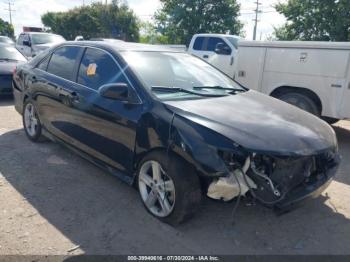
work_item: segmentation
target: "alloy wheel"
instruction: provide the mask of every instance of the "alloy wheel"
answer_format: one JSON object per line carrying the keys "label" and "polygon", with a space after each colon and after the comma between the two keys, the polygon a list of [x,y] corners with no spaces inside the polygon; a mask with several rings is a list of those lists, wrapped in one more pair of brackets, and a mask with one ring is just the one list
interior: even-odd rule
{"label": "alloy wheel", "polygon": [[147,161],[141,166],[139,175],[138,180],[141,197],[145,205],[150,212],[156,216],[161,217],[165,217],[171,214],[174,208],[175,202],[175,186],[173,181],[166,173],[158,162],[154,161]]}
{"label": "alloy wheel", "polygon": [[33,104],[29,103],[26,106],[24,113],[24,122],[27,133],[32,137],[33,137],[37,134],[38,126],[38,120],[36,112],[34,107]]}

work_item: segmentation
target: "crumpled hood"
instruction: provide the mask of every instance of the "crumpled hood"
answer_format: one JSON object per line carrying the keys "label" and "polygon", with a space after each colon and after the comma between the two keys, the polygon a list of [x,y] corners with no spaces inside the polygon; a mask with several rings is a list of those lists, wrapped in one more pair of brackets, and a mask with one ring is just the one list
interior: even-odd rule
{"label": "crumpled hood", "polygon": [[295,155],[311,155],[316,154],[325,150],[334,149],[338,146],[335,134],[332,128],[324,121],[308,113],[288,104],[274,98],[250,90],[246,92],[223,97],[194,100],[178,101],[170,101],[164,102],[169,108],[177,114],[221,134],[247,149],[247,150],[269,154],[290,156]]}

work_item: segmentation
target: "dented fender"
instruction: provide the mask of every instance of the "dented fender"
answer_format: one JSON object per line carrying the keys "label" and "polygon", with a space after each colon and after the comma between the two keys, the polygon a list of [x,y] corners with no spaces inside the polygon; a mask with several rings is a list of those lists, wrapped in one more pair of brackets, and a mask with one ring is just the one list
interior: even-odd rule
{"label": "dented fender", "polygon": [[244,157],[246,153],[245,151],[229,139],[211,130],[206,127],[193,122],[179,115],[175,114],[171,129],[171,150],[185,159],[199,170],[202,175],[213,177],[228,176],[229,174],[228,168],[225,162],[220,155],[220,151],[224,152],[225,151]]}

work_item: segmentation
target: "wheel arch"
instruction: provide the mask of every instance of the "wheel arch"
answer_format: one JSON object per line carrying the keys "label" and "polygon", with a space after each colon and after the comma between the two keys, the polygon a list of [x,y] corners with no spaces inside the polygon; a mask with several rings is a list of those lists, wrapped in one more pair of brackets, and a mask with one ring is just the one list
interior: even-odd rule
{"label": "wheel arch", "polygon": [[156,147],[151,149],[135,155],[134,164],[134,174],[133,183],[134,185],[136,180],[137,174],[137,172],[143,159],[150,154],[155,152],[159,152],[165,154],[169,154],[169,156],[176,157],[191,167],[192,167],[195,173],[198,177],[201,183],[201,186],[204,182],[206,178],[206,177],[202,175],[194,163],[182,155],[177,152],[176,150],[168,149],[164,147]]}
{"label": "wheel arch", "polygon": [[275,98],[278,98],[284,94],[293,92],[302,94],[306,96],[312,100],[316,105],[321,115],[322,115],[323,106],[320,97],[313,91],[309,89],[301,87],[289,86],[278,86],[280,87],[276,87],[269,95]]}

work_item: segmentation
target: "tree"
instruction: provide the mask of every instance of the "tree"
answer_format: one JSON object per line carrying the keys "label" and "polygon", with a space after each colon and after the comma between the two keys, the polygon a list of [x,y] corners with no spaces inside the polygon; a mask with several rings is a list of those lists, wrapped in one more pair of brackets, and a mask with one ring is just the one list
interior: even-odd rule
{"label": "tree", "polygon": [[75,8],[65,12],[49,12],[43,15],[41,19],[44,25],[50,28],[52,32],[62,35],[67,39],[74,39],[77,35],[81,35],[87,39],[95,37],[112,38],[117,38],[129,41],[138,41],[139,35],[138,19],[131,9],[126,4],[119,4],[117,0],[113,0],[111,4],[105,5],[98,3],[94,3],[90,5]]}
{"label": "tree", "polygon": [[152,23],[148,22],[140,22],[140,41],[141,43],[154,44],[167,44],[170,42],[169,41],[168,37],[163,35],[158,32],[157,32],[156,28]]}
{"label": "tree", "polygon": [[0,35],[8,36],[9,37],[14,38],[14,30],[13,26],[9,23],[5,21],[0,18]]}
{"label": "tree", "polygon": [[155,15],[157,31],[168,38],[169,42],[176,44],[189,44],[190,40],[195,33],[220,33],[239,34],[242,26],[238,19],[240,6],[235,0],[160,0],[162,7]]}
{"label": "tree", "polygon": [[282,40],[303,40],[326,41],[350,41],[350,0],[289,0],[285,3],[280,3],[275,6],[276,10],[287,18],[287,22],[282,27],[276,28],[274,33],[277,39]]}

